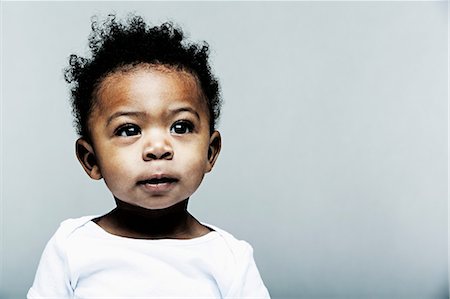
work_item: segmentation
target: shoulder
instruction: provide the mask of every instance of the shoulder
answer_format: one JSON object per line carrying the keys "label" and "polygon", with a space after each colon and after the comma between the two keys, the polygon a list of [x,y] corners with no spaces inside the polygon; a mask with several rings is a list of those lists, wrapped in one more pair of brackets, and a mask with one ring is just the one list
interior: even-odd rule
{"label": "shoulder", "polygon": [[87,216],[74,219],[68,219],[62,222],[56,231],[47,243],[40,260],[33,284],[28,293],[27,298],[72,298],[73,291],[71,266],[68,260],[67,251],[70,238],[76,231],[94,218],[94,216]]}
{"label": "shoulder", "polygon": [[99,216],[94,215],[90,215],[88,216],[84,216],[76,218],[70,218],[65,220],[60,223],[60,228],[63,229],[75,229],[78,227],[82,226],[93,219],[94,219]]}
{"label": "shoulder", "polygon": [[232,266],[229,263],[226,273],[232,276],[231,280],[225,289],[224,296],[226,298],[261,298],[268,299],[270,296],[261,278],[253,256],[253,249],[251,245],[245,241],[236,238],[228,232],[215,226],[205,224],[216,231],[222,238],[228,251],[234,259]]}
{"label": "shoulder", "polygon": [[61,267],[69,271],[68,261],[71,249],[79,247],[73,245],[79,243],[79,231],[83,232],[82,228],[90,221],[96,217],[94,216],[84,216],[84,217],[69,219],[62,221],[56,231],[47,243],[41,258],[41,262],[53,264],[54,263],[59,263]]}
{"label": "shoulder", "polygon": [[97,217],[98,216],[91,215],[89,216],[84,216],[77,218],[70,218],[65,220],[61,222],[57,231],[63,234],[69,234],[76,230],[77,229],[83,226],[87,223],[91,221],[93,219]]}
{"label": "shoulder", "polygon": [[225,230],[213,225],[205,224],[207,226],[211,228],[220,235],[225,244],[225,245],[232,255],[240,262],[242,262],[242,259],[248,259],[253,257],[253,249],[251,245],[247,242],[243,240],[238,239],[230,233]]}
{"label": "shoulder", "polygon": [[73,218],[67,219],[61,222],[58,228],[54,234],[52,238],[57,243],[63,242],[69,238],[72,234],[96,217],[97,216],[90,215],[92,216],[85,216],[77,218]]}

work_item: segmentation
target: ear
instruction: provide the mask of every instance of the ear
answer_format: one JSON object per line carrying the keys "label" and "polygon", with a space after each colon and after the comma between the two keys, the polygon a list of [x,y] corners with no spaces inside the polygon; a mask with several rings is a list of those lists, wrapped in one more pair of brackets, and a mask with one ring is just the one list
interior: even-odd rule
{"label": "ear", "polygon": [[208,161],[205,173],[207,173],[211,171],[219,155],[221,148],[221,136],[219,132],[218,131],[214,131],[211,135],[209,143],[208,154]]}
{"label": "ear", "polygon": [[76,142],[76,154],[79,161],[83,168],[89,176],[93,179],[98,180],[102,178],[102,175],[99,168],[93,147],[88,141],[83,138],[79,138]]}

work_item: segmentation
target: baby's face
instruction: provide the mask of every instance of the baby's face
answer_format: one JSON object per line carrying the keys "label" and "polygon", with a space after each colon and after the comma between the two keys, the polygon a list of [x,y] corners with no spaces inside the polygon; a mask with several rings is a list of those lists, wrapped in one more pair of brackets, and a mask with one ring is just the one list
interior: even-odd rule
{"label": "baby's face", "polygon": [[[108,187],[115,197],[129,203],[150,209],[159,209],[171,206],[191,196],[200,184],[205,174],[211,170],[220,149],[220,134],[216,131],[210,134],[208,111],[197,82],[193,76],[185,72],[160,68],[141,68],[127,72],[109,75],[101,84],[97,96],[97,101],[89,120],[92,140],[92,147],[96,160],[97,173],[90,176],[97,179],[103,177]],[[218,144],[219,148],[213,148],[210,144]],[[208,149],[212,149],[213,155],[208,155]]]}

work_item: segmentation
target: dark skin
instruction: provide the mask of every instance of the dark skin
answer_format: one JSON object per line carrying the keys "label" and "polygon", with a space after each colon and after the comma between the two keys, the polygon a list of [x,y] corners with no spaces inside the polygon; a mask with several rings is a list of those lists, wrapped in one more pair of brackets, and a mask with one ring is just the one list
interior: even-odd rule
{"label": "dark skin", "polygon": [[117,207],[110,212],[92,220],[107,232],[119,236],[138,239],[190,239],[200,237],[213,230],[203,225],[187,211],[188,199],[164,209],[153,210],[129,204],[116,198]]}
{"label": "dark skin", "polygon": [[131,71],[113,73],[104,79],[97,94],[98,105],[94,107],[90,120],[91,135],[89,139],[81,137],[77,140],[76,147],[77,156],[86,173],[94,180],[103,179],[114,196],[117,206],[113,211],[93,220],[97,224],[107,232],[118,236],[141,239],[189,239],[201,237],[212,230],[201,224],[187,211],[188,199],[201,182],[205,173],[210,172],[220,151],[221,141],[219,132],[210,130],[210,121],[207,108],[196,80],[190,73],[155,66],[141,65]]}

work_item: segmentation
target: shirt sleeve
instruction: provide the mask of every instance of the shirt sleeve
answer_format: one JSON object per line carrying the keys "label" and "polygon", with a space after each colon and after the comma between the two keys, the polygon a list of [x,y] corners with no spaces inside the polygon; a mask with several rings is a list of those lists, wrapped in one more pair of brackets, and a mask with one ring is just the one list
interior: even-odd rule
{"label": "shirt sleeve", "polygon": [[225,297],[227,299],[235,299],[239,298],[270,299],[269,293],[263,282],[259,272],[256,265],[253,255],[253,248],[248,243],[241,241],[244,245],[244,249],[240,255],[237,259],[238,264],[236,274],[232,285],[228,293]]}
{"label": "shirt sleeve", "polygon": [[27,294],[27,299],[51,299],[49,298],[59,299],[72,298],[73,292],[70,282],[69,270],[65,250],[65,234],[62,224],[58,230],[49,241],[46,246],[41,257],[33,284]]}

